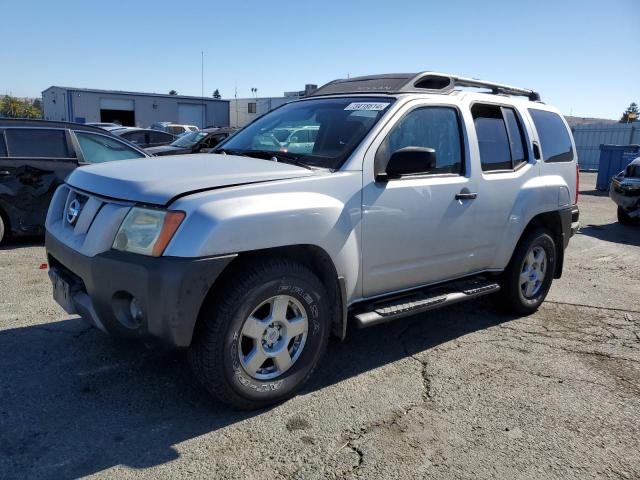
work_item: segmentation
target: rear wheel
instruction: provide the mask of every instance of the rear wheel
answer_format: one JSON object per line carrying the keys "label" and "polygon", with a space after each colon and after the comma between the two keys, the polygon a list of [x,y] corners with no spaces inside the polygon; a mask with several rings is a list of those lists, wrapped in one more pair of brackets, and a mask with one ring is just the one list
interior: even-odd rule
{"label": "rear wheel", "polygon": [[507,268],[502,276],[501,289],[497,298],[500,306],[513,313],[524,315],[535,312],[546,297],[551,285],[556,265],[556,246],[553,238],[547,229],[536,229],[526,234],[520,241]]}
{"label": "rear wheel", "polygon": [[241,268],[226,282],[228,286],[202,308],[201,323],[189,352],[190,363],[196,376],[215,398],[236,408],[249,409],[261,408],[284,400],[294,395],[310,377],[326,349],[330,328],[329,308],[326,291],[317,277],[303,265],[284,259],[271,259]]}
{"label": "rear wheel", "polygon": [[622,207],[618,206],[617,210],[617,214],[618,222],[623,225],[629,225],[633,223],[633,220],[628,214]]}

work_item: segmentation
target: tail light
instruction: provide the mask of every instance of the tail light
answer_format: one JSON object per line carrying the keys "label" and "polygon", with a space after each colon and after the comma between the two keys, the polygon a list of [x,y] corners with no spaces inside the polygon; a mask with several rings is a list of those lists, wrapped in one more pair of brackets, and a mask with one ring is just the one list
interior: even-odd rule
{"label": "tail light", "polygon": [[578,202],[579,194],[580,180],[579,165],[580,164],[576,163],[576,181],[575,200],[575,204],[579,203]]}

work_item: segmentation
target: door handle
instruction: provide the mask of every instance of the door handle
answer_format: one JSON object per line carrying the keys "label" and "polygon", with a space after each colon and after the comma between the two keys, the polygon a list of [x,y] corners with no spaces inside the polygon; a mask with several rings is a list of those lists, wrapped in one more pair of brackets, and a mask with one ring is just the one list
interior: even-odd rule
{"label": "door handle", "polygon": [[9,176],[10,174],[10,172],[6,170],[2,170],[1,172],[0,170],[0,176]]}
{"label": "door handle", "polygon": [[461,191],[461,192],[455,195],[455,199],[458,200],[469,200],[476,199],[478,195],[477,193],[473,192],[468,192]]}

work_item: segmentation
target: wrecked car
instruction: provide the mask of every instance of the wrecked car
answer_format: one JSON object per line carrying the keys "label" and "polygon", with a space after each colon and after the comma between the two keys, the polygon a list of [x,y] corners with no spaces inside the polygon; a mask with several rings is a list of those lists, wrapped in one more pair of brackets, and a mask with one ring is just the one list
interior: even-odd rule
{"label": "wrecked car", "polygon": [[617,215],[618,221],[622,224],[630,224],[634,222],[640,222],[640,156],[634,160],[621,172],[612,179],[609,193],[610,197],[617,205]]}
{"label": "wrecked car", "polygon": [[144,151],[100,128],[81,124],[38,120],[0,119],[0,242],[9,235],[18,236],[43,234],[46,214],[53,194],[57,187],[62,184],[69,173],[80,165],[98,163],[114,160],[149,157]]}

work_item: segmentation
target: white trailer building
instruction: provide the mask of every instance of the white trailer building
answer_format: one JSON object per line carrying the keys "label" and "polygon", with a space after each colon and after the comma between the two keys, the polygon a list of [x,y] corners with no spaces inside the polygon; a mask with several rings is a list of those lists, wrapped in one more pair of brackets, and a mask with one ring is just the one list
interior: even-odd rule
{"label": "white trailer building", "polygon": [[125,126],[147,127],[153,123],[163,121],[197,126],[201,128],[208,126],[229,126],[229,101],[204,97],[105,90],[52,86],[42,92],[43,116],[45,120],[71,121],[80,123],[97,122],[117,122]]}

